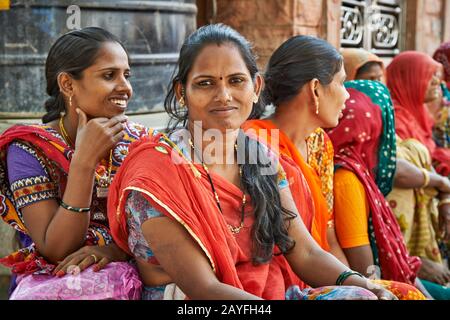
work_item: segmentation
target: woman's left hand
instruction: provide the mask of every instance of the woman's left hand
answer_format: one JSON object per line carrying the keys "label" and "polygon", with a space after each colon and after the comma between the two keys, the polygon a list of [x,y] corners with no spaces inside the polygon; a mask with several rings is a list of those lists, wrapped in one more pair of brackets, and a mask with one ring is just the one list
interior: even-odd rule
{"label": "woman's left hand", "polygon": [[95,263],[94,270],[96,272],[104,268],[108,263],[116,261],[126,261],[128,257],[126,253],[121,250],[116,244],[111,244],[104,246],[85,246],[68,256],[61,262],[57,266],[52,274],[61,277],[68,273],[81,272]]}

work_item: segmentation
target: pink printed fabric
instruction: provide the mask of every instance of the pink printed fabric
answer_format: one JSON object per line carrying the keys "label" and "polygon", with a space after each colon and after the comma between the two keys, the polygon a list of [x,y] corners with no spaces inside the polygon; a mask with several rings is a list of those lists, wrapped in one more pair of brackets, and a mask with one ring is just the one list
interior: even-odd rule
{"label": "pink printed fabric", "polygon": [[114,262],[109,264],[103,269],[97,272],[91,267],[76,275],[68,274],[60,278],[52,275],[29,275],[19,276],[17,280],[18,284],[16,288],[10,297],[10,300],[141,300],[142,283],[135,267],[129,263],[123,262]]}

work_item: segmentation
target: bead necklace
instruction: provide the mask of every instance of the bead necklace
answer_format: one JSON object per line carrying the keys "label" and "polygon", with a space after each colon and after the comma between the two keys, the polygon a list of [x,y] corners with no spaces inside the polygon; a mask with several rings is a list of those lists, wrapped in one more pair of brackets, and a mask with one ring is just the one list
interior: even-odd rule
{"label": "bead necklace", "polygon": [[[239,226],[232,226],[234,225],[227,224],[228,229],[230,230],[232,234],[237,234],[240,232],[244,225],[244,218],[246,202],[246,196],[244,191],[242,196],[241,217],[241,221]],[[204,170],[205,171],[209,181],[217,205],[219,209],[223,216],[223,212],[221,206],[219,197],[217,193],[211,176],[209,172],[209,170],[205,163],[203,161],[203,157],[198,157],[201,159],[201,163]],[[197,156],[199,156],[195,147],[191,139],[189,139],[189,143],[192,149]],[[239,166],[239,174],[242,179],[242,166]],[[235,148],[236,150],[236,146],[235,144]]]}

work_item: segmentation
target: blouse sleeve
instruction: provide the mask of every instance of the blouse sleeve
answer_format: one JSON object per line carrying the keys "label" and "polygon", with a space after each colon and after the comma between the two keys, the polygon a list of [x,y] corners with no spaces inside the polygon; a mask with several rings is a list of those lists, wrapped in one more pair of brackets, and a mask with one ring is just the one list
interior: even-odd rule
{"label": "blouse sleeve", "polygon": [[127,215],[127,223],[129,231],[128,245],[133,255],[151,263],[155,263],[154,253],[146,240],[142,232],[142,224],[149,219],[164,216],[164,215],[154,208],[147,200],[141,192],[132,190],[129,194],[126,201],[125,208]]}
{"label": "blouse sleeve", "polygon": [[44,164],[40,162],[34,150],[27,145],[19,142],[14,142],[7,148],[7,167],[9,184],[18,208],[22,208],[37,202],[50,199],[54,199],[58,197],[58,188],[56,184],[50,180]]}
{"label": "blouse sleeve", "polygon": [[338,169],[335,174],[334,181],[334,209],[335,227],[338,240],[342,248],[349,248],[366,245],[369,245],[368,223],[369,209],[364,187],[354,173],[345,169]]}

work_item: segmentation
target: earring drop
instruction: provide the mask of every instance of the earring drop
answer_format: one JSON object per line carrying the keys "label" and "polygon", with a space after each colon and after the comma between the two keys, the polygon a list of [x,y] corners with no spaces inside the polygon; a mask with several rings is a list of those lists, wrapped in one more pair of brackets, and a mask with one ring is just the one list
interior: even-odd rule
{"label": "earring drop", "polygon": [[316,103],[316,107],[315,114],[318,115],[319,113],[319,103]]}
{"label": "earring drop", "polygon": [[179,104],[181,108],[185,108],[186,107],[185,98],[184,99],[185,95],[185,91],[183,87],[182,86],[181,93],[181,97],[178,102],[179,102]]}
{"label": "earring drop", "polygon": [[255,92],[254,94],[253,103],[256,104],[258,102],[259,98],[256,94]]}
{"label": "earring drop", "polygon": [[185,108],[186,107],[184,97],[183,95],[179,100],[180,101],[178,101],[181,108]]}

